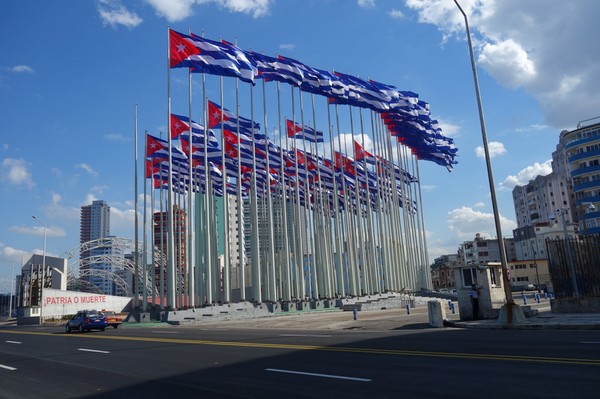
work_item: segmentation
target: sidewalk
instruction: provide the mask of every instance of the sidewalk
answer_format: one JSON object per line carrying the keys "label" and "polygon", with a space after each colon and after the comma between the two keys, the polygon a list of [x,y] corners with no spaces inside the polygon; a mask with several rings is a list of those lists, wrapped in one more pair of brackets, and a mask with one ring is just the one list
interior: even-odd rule
{"label": "sidewalk", "polygon": [[549,306],[538,309],[539,315],[528,318],[525,323],[510,325],[493,320],[461,321],[447,321],[448,327],[467,328],[490,329],[516,329],[539,330],[543,329],[562,330],[600,330],[600,313],[552,313]]}
{"label": "sidewalk", "polygon": [[[420,329],[433,328],[429,324],[429,318],[426,305],[410,309],[410,314],[404,309],[396,308],[392,309],[370,310],[358,312],[357,320],[353,320],[353,314],[349,311],[334,311],[298,312],[289,314],[280,313],[267,317],[229,321],[217,320],[185,325],[191,328],[252,328],[260,329],[264,328],[310,330],[381,331]],[[446,309],[445,327],[456,328],[487,329],[531,329],[600,330],[600,313],[561,314],[551,313],[549,303],[534,306],[539,311],[538,315],[527,319],[526,323],[510,325],[506,325],[495,320],[460,321],[460,315],[452,313]]]}

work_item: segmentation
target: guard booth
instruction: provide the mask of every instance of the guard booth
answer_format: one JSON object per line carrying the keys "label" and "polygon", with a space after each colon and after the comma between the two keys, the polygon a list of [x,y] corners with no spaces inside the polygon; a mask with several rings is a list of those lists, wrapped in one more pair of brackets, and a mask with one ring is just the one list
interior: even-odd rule
{"label": "guard booth", "polygon": [[479,289],[479,319],[494,319],[498,318],[500,309],[505,303],[505,295],[502,283],[502,268],[500,262],[483,262],[464,265],[458,265],[454,267],[460,318],[462,320],[473,320],[473,308],[470,296],[470,292],[473,284],[477,285]]}

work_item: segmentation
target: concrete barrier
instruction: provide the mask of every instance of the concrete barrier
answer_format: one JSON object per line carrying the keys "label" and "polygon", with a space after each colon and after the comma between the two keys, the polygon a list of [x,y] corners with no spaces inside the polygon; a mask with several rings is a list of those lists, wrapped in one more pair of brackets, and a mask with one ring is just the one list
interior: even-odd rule
{"label": "concrete barrier", "polygon": [[446,318],[444,305],[438,301],[428,301],[427,305],[428,305],[429,324],[433,327],[439,328],[444,327],[444,319]]}

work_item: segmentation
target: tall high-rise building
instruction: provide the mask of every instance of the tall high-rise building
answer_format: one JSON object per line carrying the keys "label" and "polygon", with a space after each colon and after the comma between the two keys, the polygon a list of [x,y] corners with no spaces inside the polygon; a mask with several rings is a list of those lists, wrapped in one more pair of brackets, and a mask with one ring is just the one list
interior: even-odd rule
{"label": "tall high-rise building", "polygon": [[[173,206],[173,228],[174,250],[173,254],[176,271],[180,277],[177,280],[179,285],[178,289],[185,288],[182,287],[186,270],[186,242],[187,238],[186,217],[186,212],[177,206]],[[155,212],[153,216],[153,232],[154,244],[166,257],[168,253],[168,212]],[[160,268],[156,268],[155,273],[155,280],[156,286],[160,287]],[[162,295],[166,295],[166,288]]]}
{"label": "tall high-rise building", "polygon": [[82,243],[109,236],[110,234],[110,208],[104,200],[94,200],[91,205],[81,206],[80,229],[80,243]]}
{"label": "tall high-rise building", "polygon": [[[117,256],[122,256],[122,251],[112,247],[111,240],[101,240],[110,236],[110,208],[104,200],[94,200],[92,204],[81,207],[80,226],[80,244],[82,244],[82,249],[80,253],[81,269],[84,278],[91,286],[95,286],[98,291],[110,295],[114,294],[114,282],[109,278],[109,274],[113,272],[113,263],[108,260],[113,258],[118,251]],[[97,245],[88,245],[87,243],[98,240]]]}

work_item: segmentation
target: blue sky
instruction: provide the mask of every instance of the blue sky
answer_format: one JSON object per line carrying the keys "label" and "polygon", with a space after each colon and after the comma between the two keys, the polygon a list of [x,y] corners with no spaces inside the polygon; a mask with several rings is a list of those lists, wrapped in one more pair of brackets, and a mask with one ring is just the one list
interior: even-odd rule
{"label": "blue sky", "polygon": [[[451,0],[206,0],[58,1],[11,0],[0,3],[0,200],[0,292],[8,292],[12,264],[43,250],[43,228],[31,215],[35,215],[47,225],[47,254],[59,256],[78,247],[80,207],[98,198],[111,205],[111,234],[133,238],[133,203],[134,105],[138,103],[139,155],[143,159],[143,131],[158,135],[166,127],[166,27],[219,40],[237,41],[239,47],[272,55],[285,55],[315,67],[359,75],[415,92],[431,105],[432,116],[440,121],[444,134],[454,138],[459,151],[459,163],[451,173],[431,162],[420,162],[424,210],[430,258],[456,251],[458,245],[478,233],[495,236],[485,161],[480,153],[482,142],[463,18]],[[462,1],[472,29],[504,236],[510,236],[516,226],[511,191],[515,184],[525,184],[538,174],[549,174],[551,155],[562,129],[574,129],[579,121],[600,115],[600,53],[597,23],[600,3],[594,1],[516,0]],[[186,114],[187,73],[181,70],[171,72],[173,112]],[[224,101],[231,104],[231,83]]]}

